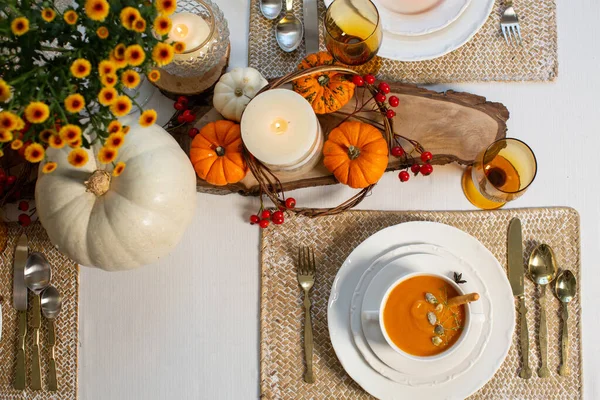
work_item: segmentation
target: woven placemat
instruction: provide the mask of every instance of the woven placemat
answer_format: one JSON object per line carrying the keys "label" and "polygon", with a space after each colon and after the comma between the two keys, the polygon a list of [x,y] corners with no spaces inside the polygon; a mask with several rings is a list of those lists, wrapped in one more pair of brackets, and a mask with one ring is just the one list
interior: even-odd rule
{"label": "woven placemat", "polygon": [[[327,304],[333,281],[339,268],[354,248],[371,235],[384,228],[407,221],[434,221],[454,226],[476,237],[493,253],[506,269],[507,226],[511,218],[519,216],[523,225],[524,250],[527,258],[535,245],[543,242],[553,246],[559,267],[570,269],[579,279],[580,271],[580,241],[579,216],[575,210],[563,208],[540,208],[515,210],[459,212],[398,212],[356,211],[314,219],[298,216],[290,218],[281,226],[263,231],[262,244],[261,311],[261,397],[267,399],[365,399],[372,398],[348,376],[337,359],[330,341],[327,324]],[[570,359],[571,377],[562,377],[557,374],[560,361],[560,302],[549,292],[547,313],[548,327],[548,364],[552,374],[548,379],[538,378],[536,374],[529,380],[519,378],[520,356],[516,331],[508,356],[498,372],[472,399],[578,399],[582,397],[583,383],[581,348],[581,308],[578,295],[569,306]],[[304,383],[302,294],[296,280],[295,261],[298,248],[301,244],[315,248],[317,267],[317,280],[311,293],[314,336],[314,366],[317,382],[311,385]],[[539,322],[538,290],[528,278],[525,283],[530,337],[530,365],[536,372],[540,362],[537,338]]]}
{"label": "woven placemat", "polygon": [[[543,81],[554,80],[558,73],[556,6],[555,0],[521,0],[516,4],[523,36],[523,47],[507,46],[500,30],[500,18],[505,7],[501,0],[497,0],[487,21],[473,39],[460,48],[444,56],[434,60],[418,62],[402,62],[380,58],[376,58],[362,69],[369,72],[378,70],[377,76],[381,79],[414,83],[430,83],[484,81]],[[305,53],[304,42],[296,52],[285,53],[278,48],[274,33],[276,21],[268,20],[260,13],[259,0],[250,0],[249,46],[249,65],[257,69],[268,79],[282,76],[294,70]],[[302,19],[302,1],[294,1],[295,15]],[[323,0],[318,0],[319,14],[322,19],[326,9]],[[321,23],[321,49],[325,49],[323,39],[323,26]]]}
{"label": "woven placemat", "polygon": [[[68,400],[77,398],[78,341],[79,273],[77,264],[63,255],[53,246],[41,224],[35,223],[26,229],[15,223],[9,223],[7,231],[0,231],[0,235],[7,235],[7,239],[1,238],[0,243],[6,240],[6,247],[0,256],[0,294],[2,298],[2,338],[0,342],[0,399],[5,400],[13,399]],[[62,310],[55,321],[56,337],[55,356],[58,375],[58,392],[46,391],[49,371],[49,355],[47,322],[43,317],[40,332],[40,344],[43,391],[35,391],[28,389],[22,391],[13,389],[15,372],[18,326],[17,328],[17,314],[12,305],[13,263],[15,246],[21,233],[28,235],[29,251],[37,251],[43,253],[52,267],[52,283],[62,295]],[[34,340],[30,326],[26,340],[27,385],[29,386],[31,377],[32,351]],[[33,296],[30,291],[28,302],[29,306],[28,317],[31,322],[31,307]]]}

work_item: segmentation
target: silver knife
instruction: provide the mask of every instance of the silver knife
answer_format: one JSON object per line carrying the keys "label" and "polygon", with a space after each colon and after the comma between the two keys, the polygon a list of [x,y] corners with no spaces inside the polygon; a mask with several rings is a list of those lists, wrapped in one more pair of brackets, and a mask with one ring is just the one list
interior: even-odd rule
{"label": "silver knife", "polygon": [[306,54],[318,53],[319,49],[319,22],[317,0],[303,0],[303,15],[305,31],[305,40]]}
{"label": "silver knife", "polygon": [[529,343],[528,330],[526,316],[527,310],[525,306],[524,285],[524,266],[523,253],[522,232],[521,221],[517,218],[513,218],[510,223],[508,233],[508,251],[507,256],[509,281],[512,288],[513,294],[519,301],[520,335],[520,339],[522,363],[522,368],[519,376],[524,379],[529,379],[533,375],[529,366]]}
{"label": "silver knife", "polygon": [[26,386],[25,347],[25,341],[27,330],[27,288],[25,284],[25,267],[28,255],[28,240],[26,235],[22,234],[19,239],[15,251],[13,270],[13,306],[18,312],[18,340],[17,359],[14,385],[15,389],[23,390]]}

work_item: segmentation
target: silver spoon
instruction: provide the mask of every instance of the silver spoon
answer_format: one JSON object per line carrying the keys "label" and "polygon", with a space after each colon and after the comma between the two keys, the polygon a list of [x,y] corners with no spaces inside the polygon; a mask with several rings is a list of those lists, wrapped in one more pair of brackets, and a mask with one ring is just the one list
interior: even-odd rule
{"label": "silver spoon", "polygon": [[558,372],[562,376],[566,376],[570,375],[570,370],[568,364],[568,349],[569,345],[568,332],[568,304],[575,297],[577,290],[577,281],[571,270],[566,270],[561,273],[557,279],[555,288],[557,297],[562,303],[562,337],[561,344],[562,362]]}
{"label": "silver spoon", "polygon": [[545,244],[541,244],[533,250],[529,260],[529,273],[533,281],[541,287],[541,292],[539,300],[540,304],[540,323],[539,334],[540,352],[542,365],[538,371],[538,377],[545,378],[550,376],[550,372],[547,366],[547,342],[548,338],[546,316],[546,285],[550,283],[556,277],[557,271],[557,267],[554,254],[550,246]]}
{"label": "silver spoon", "polygon": [[49,286],[41,293],[41,306],[44,317],[48,320],[48,344],[50,347],[50,361],[48,383],[48,389],[51,391],[57,391],[57,378],[54,347],[56,342],[55,330],[54,325],[54,321],[58,316],[61,310],[62,300],[60,293],[54,286]]}
{"label": "silver spoon", "polygon": [[280,14],[282,9],[282,0],[260,0],[260,10],[264,17],[270,20],[277,18]]}
{"label": "silver spoon", "polygon": [[35,336],[32,357],[32,371],[30,388],[36,390],[42,390],[39,344],[39,329],[41,325],[40,294],[50,283],[51,277],[51,268],[49,263],[41,253],[33,252],[28,257],[25,268],[25,284],[35,295],[32,307],[32,321],[31,325]]}
{"label": "silver spoon", "polygon": [[276,27],[276,39],[281,49],[286,52],[291,52],[297,49],[301,42],[304,35],[304,28],[302,23],[293,13],[293,0],[286,0],[286,14],[278,23]]}

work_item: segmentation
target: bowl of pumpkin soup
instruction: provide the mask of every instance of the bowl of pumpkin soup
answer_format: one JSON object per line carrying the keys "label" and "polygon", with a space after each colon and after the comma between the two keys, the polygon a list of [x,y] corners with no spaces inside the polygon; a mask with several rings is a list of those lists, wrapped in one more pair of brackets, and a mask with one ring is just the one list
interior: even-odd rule
{"label": "bowl of pumpkin soup", "polygon": [[404,276],[391,284],[383,297],[379,311],[379,321],[382,332],[387,342],[395,351],[408,357],[423,360],[436,360],[449,355],[460,346],[470,327],[470,308],[468,304],[453,305],[452,299],[466,296],[461,288],[451,279],[442,275],[426,273],[413,273]]}

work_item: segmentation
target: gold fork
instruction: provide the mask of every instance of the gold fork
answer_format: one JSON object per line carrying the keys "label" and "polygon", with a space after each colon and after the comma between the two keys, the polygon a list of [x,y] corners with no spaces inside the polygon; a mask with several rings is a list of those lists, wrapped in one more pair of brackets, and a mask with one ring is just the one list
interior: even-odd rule
{"label": "gold fork", "polygon": [[304,377],[304,381],[312,384],[315,380],[313,372],[313,341],[312,322],[310,313],[311,303],[309,296],[309,292],[314,285],[315,275],[315,262],[314,253],[310,247],[300,247],[298,258],[297,277],[298,281],[304,292],[305,323],[304,324],[304,347],[306,364],[307,368]]}

